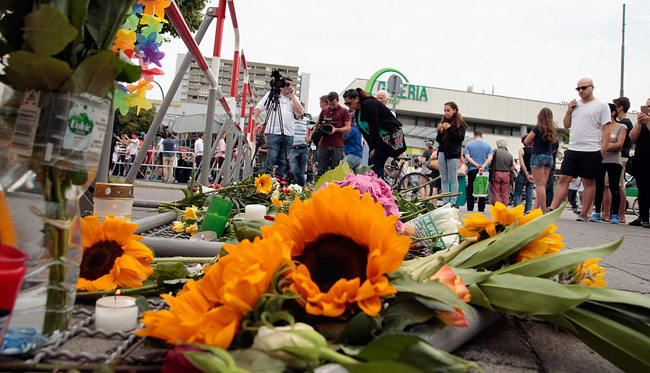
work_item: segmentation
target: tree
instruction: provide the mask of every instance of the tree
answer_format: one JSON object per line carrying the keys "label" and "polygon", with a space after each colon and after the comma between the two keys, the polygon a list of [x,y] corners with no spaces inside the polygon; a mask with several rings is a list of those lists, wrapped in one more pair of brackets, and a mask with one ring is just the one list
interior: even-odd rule
{"label": "tree", "polygon": [[[207,0],[175,0],[191,32],[198,30],[204,14],[202,12],[205,7]],[[170,33],[172,37],[179,37],[170,22],[163,25],[162,34]],[[169,21],[167,15],[165,15],[165,19]]]}
{"label": "tree", "polygon": [[155,105],[152,109],[140,109],[140,115],[136,115],[136,106],[128,108],[130,109],[126,116],[119,115],[118,120],[120,125],[116,132],[118,135],[125,134],[129,135],[134,132],[139,134],[142,132],[147,132],[156,115]]}

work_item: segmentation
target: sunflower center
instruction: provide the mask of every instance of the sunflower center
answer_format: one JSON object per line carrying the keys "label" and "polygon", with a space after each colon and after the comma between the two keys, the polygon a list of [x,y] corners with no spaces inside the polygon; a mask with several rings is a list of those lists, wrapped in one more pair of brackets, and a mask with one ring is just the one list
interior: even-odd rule
{"label": "sunflower center", "polygon": [[322,234],[315,241],[310,243],[305,246],[303,254],[297,259],[309,269],[313,281],[318,285],[322,292],[327,292],[340,278],[351,279],[359,277],[362,284],[366,279],[366,270],[367,264],[368,248],[357,243],[346,236],[334,234]]}
{"label": "sunflower center", "polygon": [[84,250],[84,252],[80,269],[80,277],[89,280],[95,280],[109,273],[113,267],[116,258],[120,257],[124,253],[121,247],[116,241],[110,240],[104,240],[96,243],[92,246]]}

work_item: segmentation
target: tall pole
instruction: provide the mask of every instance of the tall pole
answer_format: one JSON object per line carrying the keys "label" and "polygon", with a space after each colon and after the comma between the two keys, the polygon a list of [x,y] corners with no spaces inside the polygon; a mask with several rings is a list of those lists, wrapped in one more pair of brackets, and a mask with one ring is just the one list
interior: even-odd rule
{"label": "tall pole", "polygon": [[621,56],[621,62],[620,75],[621,73],[620,82],[620,94],[619,98],[624,96],[624,68],[625,46],[625,10],[626,6],[627,5],[623,4],[622,27],[622,33]]}

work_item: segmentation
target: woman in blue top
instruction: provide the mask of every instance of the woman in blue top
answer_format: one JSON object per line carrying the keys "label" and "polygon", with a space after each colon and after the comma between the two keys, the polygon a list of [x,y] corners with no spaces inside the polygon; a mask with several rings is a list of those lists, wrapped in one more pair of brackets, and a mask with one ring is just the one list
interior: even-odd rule
{"label": "woman in blue top", "polygon": [[543,212],[547,212],[546,197],[546,184],[553,164],[552,145],[557,142],[556,135],[556,129],[553,123],[553,115],[550,109],[545,107],[540,110],[537,117],[537,124],[528,135],[524,142],[525,146],[533,146],[533,151],[530,163],[534,180],[536,187],[536,197],[533,209],[540,208]]}
{"label": "woman in blue top", "polygon": [[382,135],[390,134],[401,126],[401,125],[389,109],[374,97],[361,89],[348,89],[343,95],[345,105],[351,110],[355,110],[355,117],[362,135],[368,144],[370,149],[370,157],[373,157],[374,161],[372,169],[377,176],[384,178],[384,165],[389,156],[396,156],[395,151],[382,140]]}

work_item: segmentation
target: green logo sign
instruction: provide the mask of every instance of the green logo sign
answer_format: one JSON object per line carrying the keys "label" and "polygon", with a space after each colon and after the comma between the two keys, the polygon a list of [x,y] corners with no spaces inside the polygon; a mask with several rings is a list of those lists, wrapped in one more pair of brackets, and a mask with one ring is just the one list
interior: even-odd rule
{"label": "green logo sign", "polygon": [[392,68],[385,68],[376,72],[369,80],[365,88],[365,91],[371,94],[381,90],[386,89],[386,81],[376,81],[382,75],[389,72],[394,72],[400,75],[406,82],[401,93],[396,96],[398,98],[422,101],[428,101],[426,90],[426,87],[422,86],[412,85],[403,73],[396,69]]}
{"label": "green logo sign", "polygon": [[86,136],[92,132],[94,125],[93,121],[91,121],[86,113],[81,113],[76,115],[69,117],[68,122],[68,127],[73,134],[81,136]]}

